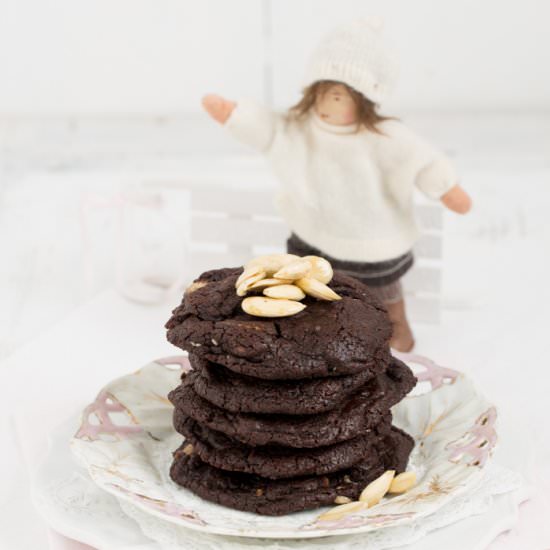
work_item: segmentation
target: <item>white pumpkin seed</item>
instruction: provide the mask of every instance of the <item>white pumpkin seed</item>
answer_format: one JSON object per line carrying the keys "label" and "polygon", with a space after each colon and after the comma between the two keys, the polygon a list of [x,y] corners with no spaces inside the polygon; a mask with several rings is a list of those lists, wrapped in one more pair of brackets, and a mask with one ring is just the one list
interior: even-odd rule
{"label": "white pumpkin seed", "polygon": [[363,502],[354,501],[348,503],[337,506],[324,513],[320,515],[317,519],[323,521],[335,521],[339,520],[348,515],[352,513],[360,511],[367,508],[367,503]]}
{"label": "white pumpkin seed", "polygon": [[335,497],[334,502],[336,504],[346,504],[352,502],[351,498],[350,498],[346,496],[339,495]]}
{"label": "white pumpkin seed", "polygon": [[[244,281],[259,275],[266,272],[259,266],[253,266],[249,268],[245,267],[243,271],[237,279],[235,283],[235,288],[239,288]],[[257,280],[259,279],[254,279]]]}
{"label": "white pumpkin seed", "polygon": [[284,284],[282,285],[274,286],[264,289],[263,294],[269,297],[279,299],[285,299],[299,301],[305,298],[305,293],[298,287],[294,285],[290,284]]}
{"label": "white pumpkin seed", "polygon": [[311,271],[312,267],[311,263],[309,261],[302,258],[300,258],[286,265],[276,272],[273,276],[274,278],[296,280],[308,276]]}
{"label": "white pumpkin seed", "polygon": [[292,282],[291,280],[278,279],[272,278],[264,278],[252,284],[249,288],[249,290],[262,290],[269,287],[281,285],[288,284]]}
{"label": "white pumpkin seed", "polygon": [[330,262],[324,258],[316,256],[305,256],[304,259],[306,259],[310,262],[312,266],[311,275],[312,278],[316,279],[322,283],[327,284],[332,280],[333,276],[333,270]]}
{"label": "white pumpkin seed", "polygon": [[301,303],[296,301],[257,296],[251,296],[253,297],[248,297],[243,300],[241,306],[244,311],[250,315],[262,317],[284,317],[296,314],[303,310],[306,306]]}
{"label": "white pumpkin seed", "polygon": [[272,254],[270,255],[265,255],[257,257],[249,261],[246,265],[246,269],[255,267],[259,267],[266,272],[268,276],[271,276],[278,271],[284,266],[300,258],[298,256],[291,254]]}
{"label": "white pumpkin seed", "polygon": [[359,497],[359,501],[367,503],[368,507],[372,507],[380,501],[388,491],[395,474],[395,470],[388,470],[383,474],[366,486]]}
{"label": "white pumpkin seed", "polygon": [[253,284],[265,278],[266,275],[264,271],[261,271],[257,273],[246,278],[242,280],[241,284],[237,288],[237,292],[236,290],[238,296],[245,296],[250,289]]}
{"label": "white pumpkin seed", "polygon": [[416,485],[416,473],[411,471],[399,474],[393,479],[389,488],[388,493],[395,494],[405,493],[406,492]]}
{"label": "white pumpkin seed", "polygon": [[205,286],[206,286],[207,282],[199,280],[192,283],[185,289],[185,294],[189,294]]}
{"label": "white pumpkin seed", "polygon": [[333,301],[341,300],[341,297],[329,287],[325,284],[316,279],[309,277],[305,277],[295,281],[295,284],[303,290],[308,295],[322,300]]}

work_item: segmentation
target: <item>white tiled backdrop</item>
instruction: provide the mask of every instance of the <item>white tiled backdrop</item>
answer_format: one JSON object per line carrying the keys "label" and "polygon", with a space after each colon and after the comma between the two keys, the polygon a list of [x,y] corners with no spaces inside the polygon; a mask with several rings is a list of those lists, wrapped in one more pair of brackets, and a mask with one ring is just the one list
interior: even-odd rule
{"label": "white tiled backdrop", "polygon": [[[538,550],[548,547],[547,523],[550,456],[540,418],[545,418],[549,378],[544,349],[548,331],[550,260],[550,45],[549,0],[252,0],[0,0],[0,359],[7,357],[102,289],[114,285],[114,217],[110,209],[96,210],[92,255],[98,267],[89,278],[82,243],[82,200],[112,197],[121,186],[145,180],[205,177],[240,180],[267,179],[260,159],[232,141],[200,112],[200,96],[211,90],[236,98],[246,95],[283,109],[297,99],[304,60],[318,37],[333,24],[359,16],[381,14],[402,62],[402,84],[384,112],[400,117],[451,155],[476,203],[473,212],[464,218],[445,214],[442,326],[415,327],[420,350],[471,373],[485,393],[499,405],[503,421],[503,456],[524,454],[532,467],[521,470],[538,489],[534,506],[524,515],[519,548]],[[32,514],[19,457],[7,451],[5,491],[0,495],[2,550],[36,547],[43,539],[42,527]],[[0,432],[6,433],[12,409],[1,414]],[[36,363],[42,373],[51,365]],[[529,444],[531,434],[539,443]]]}
{"label": "white tiled backdrop", "polygon": [[354,0],[160,0],[0,0],[0,111],[21,114],[122,114],[197,113],[199,97],[207,90],[218,90],[232,96],[272,97],[277,106],[285,106],[297,97],[304,59],[320,35],[334,24],[373,14],[385,17],[387,33],[402,59],[402,84],[390,108],[400,114],[405,110],[521,110],[548,109],[550,93],[550,35],[547,28],[550,8],[546,0]]}
{"label": "white tiled backdrop", "polygon": [[[452,155],[476,201],[476,210],[466,219],[447,218],[445,254],[467,254],[469,247],[513,236],[540,239],[539,225],[549,200],[546,183],[550,172],[550,35],[547,31],[550,3],[545,0],[414,0],[339,0],[93,0],[0,0],[0,311],[0,357],[4,357],[99,290],[112,284],[112,270],[102,269],[91,284],[84,279],[80,203],[86,194],[112,195],[119,186],[145,178],[178,177],[232,172],[237,179],[241,172],[260,165],[257,158],[232,141],[200,112],[200,96],[212,90],[236,98],[246,95],[283,109],[297,99],[306,55],[320,35],[335,23],[372,14],[384,16],[388,35],[403,61],[400,89],[384,111],[399,116]],[[482,290],[467,263],[460,276],[447,258],[444,297],[449,305]],[[112,247],[105,241],[104,266],[112,260]],[[113,223],[107,215],[103,224]]]}

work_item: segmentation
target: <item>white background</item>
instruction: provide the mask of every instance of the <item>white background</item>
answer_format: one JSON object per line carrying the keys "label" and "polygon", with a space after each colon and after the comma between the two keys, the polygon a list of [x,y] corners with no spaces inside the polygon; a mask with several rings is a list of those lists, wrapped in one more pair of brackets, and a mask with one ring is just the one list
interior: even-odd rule
{"label": "white background", "polygon": [[[258,162],[250,152],[234,143],[200,111],[200,97],[211,90],[236,99],[246,95],[283,109],[298,98],[304,61],[318,37],[336,23],[371,14],[384,16],[388,36],[401,58],[402,78],[395,97],[384,108],[385,113],[397,115],[454,157],[464,186],[474,197],[474,211],[464,218],[446,216],[444,258],[443,317],[440,327],[416,327],[420,349],[446,365],[468,371],[501,410],[505,449],[525,449],[525,476],[540,488],[536,509],[542,517],[550,512],[548,504],[550,451],[544,422],[549,379],[545,347],[549,326],[550,174],[550,4],[549,0],[291,0],[0,0],[0,311],[0,378],[11,399],[21,405],[31,376],[8,370],[24,360],[24,347],[98,292],[113,285],[112,270],[104,269],[91,287],[84,279],[80,205],[90,193],[108,197],[121,185],[148,177],[191,175],[231,166],[238,178],[240,167]],[[43,548],[43,530],[29,504],[21,456],[3,454],[0,505],[0,549]],[[77,364],[55,372],[61,362],[37,362],[37,368],[51,369],[53,381],[62,376],[71,395],[84,396],[96,392],[80,383]],[[550,534],[541,519],[530,526],[517,548],[539,550],[550,546]],[[10,442],[9,415],[0,404],[2,439]],[[98,245],[105,264],[112,261],[111,243],[106,239]],[[101,235],[110,234],[107,219]],[[30,394],[42,395],[42,385]]]}
{"label": "white background", "polygon": [[0,5],[0,112],[5,114],[116,113],[150,114],[198,112],[200,95],[211,89],[235,97],[244,94],[259,98],[272,94],[277,105],[284,106],[297,97],[304,61],[320,35],[335,24],[358,16],[381,15],[386,21],[387,34],[401,58],[402,83],[396,98],[388,107],[399,110],[537,111],[550,109],[550,34],[548,30],[550,3],[545,0],[341,0],[337,2],[324,0],[89,0],[1,0]]}

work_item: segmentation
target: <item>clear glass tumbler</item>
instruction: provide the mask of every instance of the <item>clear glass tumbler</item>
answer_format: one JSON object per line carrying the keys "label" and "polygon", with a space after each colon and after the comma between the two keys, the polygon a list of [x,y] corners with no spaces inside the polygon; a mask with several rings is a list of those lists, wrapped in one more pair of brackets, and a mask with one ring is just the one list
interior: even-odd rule
{"label": "clear glass tumbler", "polygon": [[190,193],[182,186],[165,183],[142,183],[125,186],[122,191],[118,203],[118,233],[116,241],[115,266],[116,287],[124,297],[137,302],[147,304],[156,304],[164,302],[185,287],[188,275],[187,268],[191,216],[190,205]]}

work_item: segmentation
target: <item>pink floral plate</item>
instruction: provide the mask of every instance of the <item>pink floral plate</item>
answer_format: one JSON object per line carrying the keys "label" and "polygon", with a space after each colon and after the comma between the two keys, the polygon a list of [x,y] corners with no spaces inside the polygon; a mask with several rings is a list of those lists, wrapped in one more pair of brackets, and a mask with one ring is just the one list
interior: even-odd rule
{"label": "pink floral plate", "polygon": [[409,354],[395,354],[410,365],[420,381],[413,392],[392,409],[395,424],[412,435],[417,441],[409,463],[409,469],[416,471],[418,484],[405,494],[389,497],[370,509],[356,512],[335,521],[320,521],[319,516],[326,508],[278,517],[267,517],[234,510],[206,501],[173,483],[168,475],[172,451],[181,444],[182,438],[172,427],[172,406],[166,397],[167,393],[179,384],[181,370],[190,368],[186,356],[164,358],[153,362],[133,373],[112,381],[100,391],[95,401],[83,410],[81,425],[71,441],[71,450],[97,485],[122,501],[130,503],[146,513],[188,528],[215,534],[267,538],[310,538],[359,533],[411,523],[435,513],[453,499],[478,485],[497,441],[495,426],[497,411],[475,388],[470,380],[460,372],[440,366],[425,357]]}

